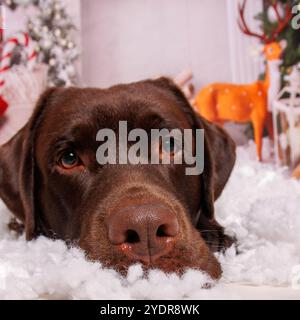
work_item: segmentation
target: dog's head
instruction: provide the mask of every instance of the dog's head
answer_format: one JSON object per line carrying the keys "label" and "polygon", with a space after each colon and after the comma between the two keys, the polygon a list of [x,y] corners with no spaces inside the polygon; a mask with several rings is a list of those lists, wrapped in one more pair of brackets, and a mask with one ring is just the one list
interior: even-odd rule
{"label": "dog's head", "polygon": [[[178,272],[190,267],[207,271],[214,279],[221,275],[220,267],[211,250],[224,245],[225,237],[222,229],[214,219],[214,200],[219,197],[227,181],[235,161],[235,145],[224,131],[196,115],[179,89],[169,79],[161,78],[127,85],[121,85],[106,89],[53,88],[44,93],[40,99],[33,115],[27,125],[0,150],[0,161],[2,176],[0,195],[10,210],[25,224],[26,236],[28,240],[40,234],[78,244],[90,259],[99,260],[106,266],[111,266],[122,272],[133,263],[139,261],[146,267],[156,267],[168,272]],[[100,165],[95,158],[99,145],[96,138],[98,130],[105,128],[113,129],[117,134],[119,121],[127,121],[128,130],[139,128],[149,131],[155,128],[205,130],[204,147],[205,155],[204,170],[201,175],[186,175],[187,164],[125,164],[112,164]],[[174,145],[166,148],[162,146],[150,150],[160,154],[166,152],[174,154]]]}

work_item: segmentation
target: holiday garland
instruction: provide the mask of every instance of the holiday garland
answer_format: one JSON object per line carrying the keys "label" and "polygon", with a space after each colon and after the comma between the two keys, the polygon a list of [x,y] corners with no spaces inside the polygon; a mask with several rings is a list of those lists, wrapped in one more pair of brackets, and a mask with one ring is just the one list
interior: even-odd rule
{"label": "holiday garland", "polygon": [[49,70],[48,74],[49,78],[49,84],[56,86],[67,86],[76,83],[77,79],[76,75],[75,62],[78,56],[78,50],[72,35],[75,29],[76,29],[63,4],[61,0],[5,0],[4,2],[10,9],[14,10],[19,7],[23,7],[34,6],[37,10],[37,14],[29,19],[27,25],[29,35],[37,44],[38,61],[45,63],[49,66]]}

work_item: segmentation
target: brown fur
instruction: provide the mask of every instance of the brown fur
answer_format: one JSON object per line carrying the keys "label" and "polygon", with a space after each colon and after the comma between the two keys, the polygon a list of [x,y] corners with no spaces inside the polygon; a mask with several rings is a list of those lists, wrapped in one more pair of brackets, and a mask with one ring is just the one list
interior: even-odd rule
{"label": "brown fur", "polygon": [[[25,226],[26,237],[29,240],[41,234],[53,238],[62,239],[71,244],[78,244],[91,260],[99,260],[105,265],[124,272],[134,261],[123,254],[119,246],[112,245],[108,240],[107,229],[107,216],[114,213],[112,208],[125,205],[128,200],[162,203],[176,214],[181,228],[173,250],[144,269],[159,268],[167,272],[181,272],[188,268],[194,268],[206,271],[214,278],[220,278],[221,268],[211,250],[219,250],[232,244],[232,240],[224,234],[224,230],[216,221],[214,215],[214,202],[220,195],[229,177],[235,161],[235,146],[231,138],[221,129],[196,115],[179,89],[169,79],[161,78],[157,80],[149,80],[127,85],[120,85],[107,89],[52,88],[45,92],[40,99],[31,119],[21,131],[0,149],[0,164],[3,171],[3,178],[0,187],[0,195],[8,207]],[[98,129],[107,128],[117,129],[119,120],[128,120],[128,130],[135,128],[150,129],[168,123],[173,128],[190,129],[205,128],[205,172],[199,176],[185,176],[186,165],[145,165],[141,166],[127,165],[109,165],[102,167],[97,164],[95,156],[98,145],[95,138]],[[71,142],[86,165],[80,170],[69,173],[62,172],[57,165],[57,149],[66,148]]]}

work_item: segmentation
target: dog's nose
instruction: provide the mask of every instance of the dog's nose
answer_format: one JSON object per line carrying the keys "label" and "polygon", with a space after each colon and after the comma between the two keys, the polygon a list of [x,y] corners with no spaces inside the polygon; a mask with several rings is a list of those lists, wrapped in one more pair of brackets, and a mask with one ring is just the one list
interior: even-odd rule
{"label": "dog's nose", "polygon": [[130,206],[111,214],[108,220],[108,234],[110,242],[114,245],[119,245],[125,255],[138,261],[141,261],[147,264],[153,263],[155,260],[171,251],[176,241],[176,237],[179,232],[179,224],[177,219],[173,212],[164,205],[140,205],[136,206]]}

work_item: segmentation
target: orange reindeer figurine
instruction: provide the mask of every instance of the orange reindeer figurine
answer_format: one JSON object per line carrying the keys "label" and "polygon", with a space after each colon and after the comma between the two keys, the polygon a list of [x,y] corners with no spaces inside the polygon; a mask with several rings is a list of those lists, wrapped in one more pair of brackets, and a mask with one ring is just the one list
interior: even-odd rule
{"label": "orange reindeer figurine", "polygon": [[245,21],[244,15],[246,0],[239,7],[240,18],[239,25],[243,33],[259,38],[265,44],[263,50],[267,63],[266,75],[265,80],[243,85],[223,83],[216,83],[208,85],[199,92],[195,99],[195,108],[202,116],[211,121],[222,125],[224,121],[245,122],[251,121],[254,129],[254,135],[257,151],[257,155],[260,162],[262,159],[262,138],[265,124],[268,128],[269,133],[272,138],[273,132],[273,128],[271,110],[271,103],[273,97],[280,91],[280,76],[278,68],[281,62],[280,59],[283,49],[283,42],[276,42],[275,40],[280,32],[287,26],[292,16],[290,7],[286,4],[286,12],[283,19],[281,18],[277,7],[277,3],[272,4],[278,20],[277,26],[271,33],[269,37],[265,34],[261,35],[250,31]]}

